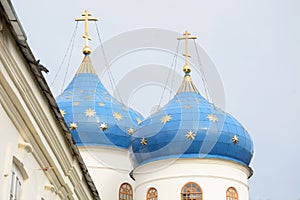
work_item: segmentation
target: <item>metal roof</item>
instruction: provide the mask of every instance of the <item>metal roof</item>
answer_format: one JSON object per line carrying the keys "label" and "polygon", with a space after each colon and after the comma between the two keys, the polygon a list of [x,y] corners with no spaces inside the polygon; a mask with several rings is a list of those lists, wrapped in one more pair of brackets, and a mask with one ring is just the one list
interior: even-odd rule
{"label": "metal roof", "polygon": [[57,103],[64,114],[65,121],[70,125],[72,134],[77,146],[107,146],[119,148],[128,148],[130,144],[132,134],[138,127],[139,120],[143,120],[142,115],[118,101],[118,100],[111,96],[99,79],[88,55],[86,55],[83,60],[76,74],[68,86],[61,95],[57,97]]}
{"label": "metal roof", "polygon": [[179,91],[170,102],[157,112],[152,115],[141,123],[141,128],[133,135],[132,150],[135,167],[158,160],[173,158],[214,158],[232,161],[248,167],[253,155],[253,144],[252,140],[247,132],[241,124],[229,114],[217,108],[200,95],[195,87],[185,87],[188,85],[193,85],[190,79],[185,77]]}

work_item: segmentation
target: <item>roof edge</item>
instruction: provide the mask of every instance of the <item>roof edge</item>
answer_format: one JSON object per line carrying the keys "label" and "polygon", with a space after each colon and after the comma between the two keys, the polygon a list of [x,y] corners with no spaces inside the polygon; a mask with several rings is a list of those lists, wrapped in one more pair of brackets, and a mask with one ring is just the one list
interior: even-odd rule
{"label": "roof edge", "polygon": [[64,133],[64,137],[68,144],[69,144],[73,154],[76,158],[83,174],[88,187],[89,187],[91,193],[95,200],[101,200],[100,196],[90,175],[81,155],[72,138],[65,121],[60,112],[58,106],[52,93],[38,65],[38,63],[33,54],[27,42],[27,38],[23,29],[17,16],[14,8],[10,0],[0,0],[0,4],[4,11],[3,15],[7,23],[10,27],[11,31],[18,46],[24,58],[27,62],[30,70],[34,76],[50,107],[58,123],[61,127]]}

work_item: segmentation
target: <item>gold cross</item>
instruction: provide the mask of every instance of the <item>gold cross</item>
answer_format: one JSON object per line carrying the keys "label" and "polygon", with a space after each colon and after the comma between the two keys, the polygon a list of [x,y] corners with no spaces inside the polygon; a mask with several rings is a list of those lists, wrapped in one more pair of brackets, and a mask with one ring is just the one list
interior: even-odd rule
{"label": "gold cross", "polygon": [[184,53],[185,58],[185,62],[184,71],[185,73],[189,73],[191,70],[189,66],[188,60],[188,56],[189,58],[190,56],[188,53],[188,40],[191,39],[197,39],[197,37],[195,36],[190,36],[191,34],[187,31],[186,30],[183,34],[184,37],[179,37],[176,39],[181,40],[185,40],[185,55]]}
{"label": "gold cross", "polygon": [[84,21],[85,23],[85,35],[84,33],[83,38],[85,38],[85,47],[83,49],[83,53],[86,54],[90,54],[91,52],[91,50],[88,45],[88,41],[92,39],[91,38],[89,35],[88,30],[88,22],[91,21],[98,21],[98,18],[91,17],[91,13],[89,13],[86,9],[82,14],[83,17],[79,18],[75,18],[75,21]]}

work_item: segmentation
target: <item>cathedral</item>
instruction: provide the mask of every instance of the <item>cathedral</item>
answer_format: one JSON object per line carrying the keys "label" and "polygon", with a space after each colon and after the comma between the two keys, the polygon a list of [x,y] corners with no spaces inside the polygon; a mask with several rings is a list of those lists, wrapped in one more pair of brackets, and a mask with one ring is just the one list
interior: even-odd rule
{"label": "cathedral", "polygon": [[33,56],[9,0],[1,0],[0,37],[1,44],[0,65],[0,104],[2,135],[6,140],[1,142],[0,150],[3,156],[1,163],[0,195],[2,199],[69,199],[140,200],[249,200],[248,180],[253,174],[250,164],[253,154],[253,142],[245,128],[232,116],[225,112],[203,97],[192,80],[193,70],[189,63],[188,40],[196,38],[186,31],[178,39],[185,41],[185,62],[183,68],[181,84],[176,93],[168,103],[146,118],[136,111],[119,101],[108,92],[98,76],[91,57],[92,51],[89,44],[88,22],[97,20],[88,11],[84,11],[81,18],[74,19],[85,23],[83,58],[73,78],[63,92],[55,100],[41,72],[46,70]]}

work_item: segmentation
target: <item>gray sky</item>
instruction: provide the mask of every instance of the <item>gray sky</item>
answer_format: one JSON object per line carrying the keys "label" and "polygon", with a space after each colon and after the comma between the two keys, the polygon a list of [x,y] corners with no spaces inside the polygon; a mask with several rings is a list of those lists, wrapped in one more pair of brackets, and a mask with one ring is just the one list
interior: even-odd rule
{"label": "gray sky", "polygon": [[[35,55],[51,72],[46,76],[47,80],[51,81],[61,62],[71,37],[75,25],[74,18],[79,17],[83,10],[87,9],[100,19],[101,36],[104,41],[124,32],[141,28],[152,27],[181,32],[187,29],[199,37],[198,42],[214,62],[223,82],[226,98],[226,110],[238,119],[246,128],[252,136],[255,147],[255,153],[251,165],[254,170],[254,174],[250,181],[250,200],[300,199],[300,130],[297,126],[300,113],[300,22],[300,0],[228,0],[194,1],[162,0],[143,1],[139,0],[117,1],[68,0],[64,1],[12,0],[20,20],[28,37],[28,41]],[[67,81],[70,80],[82,59],[81,53],[82,43],[75,45]],[[59,93],[59,86],[53,86],[55,96]],[[80,25],[78,37],[83,33]],[[57,82],[62,82],[62,76]]]}

